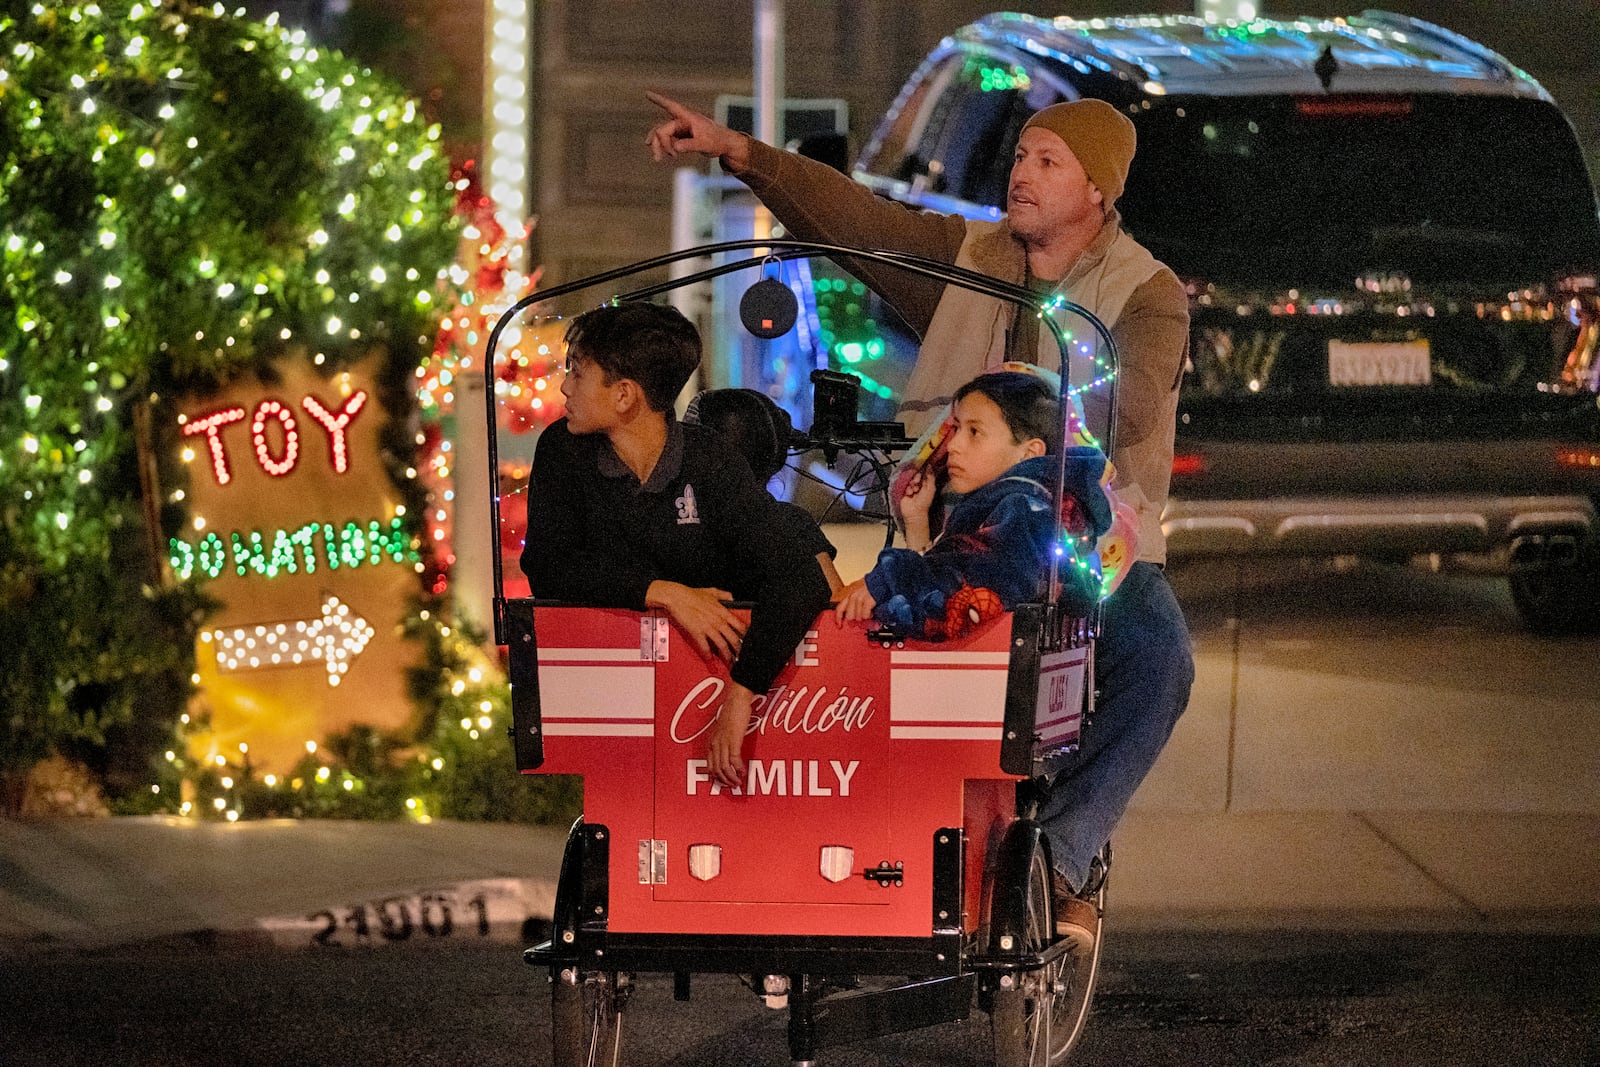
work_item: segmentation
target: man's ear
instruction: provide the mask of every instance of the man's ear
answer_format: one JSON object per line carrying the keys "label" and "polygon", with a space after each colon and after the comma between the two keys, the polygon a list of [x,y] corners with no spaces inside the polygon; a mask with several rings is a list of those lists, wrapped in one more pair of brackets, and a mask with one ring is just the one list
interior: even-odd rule
{"label": "man's ear", "polygon": [[1091,202],[1097,206],[1104,206],[1104,196],[1099,187],[1092,182],[1090,184],[1090,196]]}
{"label": "man's ear", "polygon": [[1030,439],[1024,443],[1025,458],[1033,458],[1045,455],[1048,451],[1046,443],[1043,439],[1035,437]]}

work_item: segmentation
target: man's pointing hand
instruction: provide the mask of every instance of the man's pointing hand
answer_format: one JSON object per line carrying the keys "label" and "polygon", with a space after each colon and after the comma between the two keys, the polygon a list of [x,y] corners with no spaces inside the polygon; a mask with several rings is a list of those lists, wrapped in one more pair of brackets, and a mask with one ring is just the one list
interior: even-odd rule
{"label": "man's pointing hand", "polygon": [[745,136],[732,130],[662,94],[646,91],[647,98],[666,113],[668,118],[652,128],[646,139],[654,160],[660,162],[675,158],[687,152],[721,159],[726,168],[734,172],[743,170],[748,158],[747,140]]}

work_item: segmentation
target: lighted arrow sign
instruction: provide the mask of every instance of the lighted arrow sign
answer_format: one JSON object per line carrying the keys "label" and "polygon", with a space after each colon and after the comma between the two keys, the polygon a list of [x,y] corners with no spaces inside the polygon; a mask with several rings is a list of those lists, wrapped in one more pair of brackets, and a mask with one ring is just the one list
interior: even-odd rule
{"label": "lighted arrow sign", "polygon": [[325,595],[320,617],[206,631],[202,638],[214,644],[220,669],[227,671],[296,666],[319,660],[327,670],[329,686],[337,686],[353,661],[363,650],[375,634],[375,628],[332,594]]}

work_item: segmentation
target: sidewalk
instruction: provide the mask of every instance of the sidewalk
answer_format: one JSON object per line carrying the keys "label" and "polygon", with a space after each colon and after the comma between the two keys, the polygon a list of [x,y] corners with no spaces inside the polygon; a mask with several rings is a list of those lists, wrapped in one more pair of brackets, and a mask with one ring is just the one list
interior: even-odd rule
{"label": "sidewalk", "polygon": [[[366,903],[375,935],[380,917],[369,906],[394,896],[411,897],[489,883],[499,889],[507,879],[523,887],[528,911],[548,913],[565,834],[556,829],[498,824],[265,820],[224,823],[162,817],[0,822],[0,954],[26,948],[93,947],[160,939],[272,938],[272,924],[299,924],[304,930],[289,943],[308,944],[318,924],[309,917],[326,909],[339,921]],[[519,933],[523,915],[517,915],[508,934]]]}
{"label": "sidewalk", "polygon": [[[0,952],[98,947],[163,939],[309,944],[324,922],[338,944],[350,942],[357,912],[369,917],[375,945],[384,901],[409,900],[412,916],[429,908],[423,895],[454,903],[456,929],[469,930],[471,908],[488,890],[495,911],[476,914],[510,941],[521,937],[521,919],[548,917],[564,834],[557,829],[493,824],[282,821],[224,824],[162,818],[0,822]],[[1259,929],[1304,928],[1514,931],[1600,935],[1600,816],[1335,812],[1199,814],[1133,810],[1117,832],[1108,921],[1125,929]]]}

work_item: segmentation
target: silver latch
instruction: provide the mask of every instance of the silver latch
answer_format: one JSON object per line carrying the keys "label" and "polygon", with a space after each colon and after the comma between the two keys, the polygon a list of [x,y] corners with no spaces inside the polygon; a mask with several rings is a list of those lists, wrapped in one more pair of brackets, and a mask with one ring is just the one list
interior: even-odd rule
{"label": "silver latch", "polygon": [[646,614],[640,618],[640,659],[647,662],[667,662],[669,646],[669,619],[663,615]]}
{"label": "silver latch", "polygon": [[639,872],[639,883],[648,885],[665,884],[667,880],[667,844],[666,840],[648,839],[640,839],[639,844],[638,860]]}

